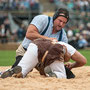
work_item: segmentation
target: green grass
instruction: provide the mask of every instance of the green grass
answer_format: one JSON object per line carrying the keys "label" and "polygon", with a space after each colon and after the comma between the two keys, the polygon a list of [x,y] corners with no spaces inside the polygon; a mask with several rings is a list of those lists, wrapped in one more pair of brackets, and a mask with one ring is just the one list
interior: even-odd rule
{"label": "green grass", "polygon": [[[82,55],[86,57],[87,61],[87,64],[86,65],[90,66],[90,59],[89,61],[90,57],[90,50],[78,50]],[[73,62],[72,59],[71,62]]]}
{"label": "green grass", "polygon": [[[16,56],[15,51],[0,51],[0,66],[10,66],[14,63],[15,59],[15,54]],[[85,64],[90,66],[90,59],[89,61],[90,57],[90,50],[79,50],[80,53],[84,55],[87,59],[87,64]]]}
{"label": "green grass", "polygon": [[87,65],[89,65],[90,67],[90,50],[79,50],[80,53],[86,57],[87,61]]}
{"label": "green grass", "polygon": [[0,51],[0,66],[9,66],[13,64],[15,60],[15,54],[16,56],[15,51]]}

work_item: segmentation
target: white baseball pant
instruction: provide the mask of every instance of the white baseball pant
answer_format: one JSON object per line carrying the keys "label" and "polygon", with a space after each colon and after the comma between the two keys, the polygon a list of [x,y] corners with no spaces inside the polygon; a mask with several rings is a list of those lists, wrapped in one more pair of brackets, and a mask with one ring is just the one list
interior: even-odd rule
{"label": "white baseball pant", "polygon": [[[30,43],[28,48],[23,57],[19,63],[19,64],[17,65],[22,67],[22,72],[24,78],[37,64],[38,62],[38,49],[37,45],[33,44],[35,43]],[[49,65],[53,73],[54,72],[57,76],[57,78],[66,78],[66,74],[64,66],[64,63],[59,61],[54,61],[53,63]]]}

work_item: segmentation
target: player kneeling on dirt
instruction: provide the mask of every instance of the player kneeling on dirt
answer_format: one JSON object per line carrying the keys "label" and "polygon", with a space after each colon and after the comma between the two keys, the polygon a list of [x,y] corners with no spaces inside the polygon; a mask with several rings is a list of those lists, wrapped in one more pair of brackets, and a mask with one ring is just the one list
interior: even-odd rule
{"label": "player kneeling on dirt", "polygon": [[[73,78],[75,77],[73,73],[70,70],[67,74],[67,71],[72,69],[73,68],[79,67],[85,65],[87,61],[85,57],[78,52],[77,50],[70,45],[66,43],[62,42],[58,42],[52,41],[45,39],[40,39],[42,38],[34,40],[32,43],[30,43],[28,48],[26,52],[25,53],[25,54],[19,63],[18,66],[15,67],[5,72],[0,76],[3,78],[4,78],[14,75],[12,74],[16,74],[13,76],[18,77],[26,77],[27,74],[34,68],[35,68],[39,71],[41,75],[49,76],[49,77],[66,78]],[[74,63],[70,63],[64,64],[64,62],[67,62],[71,59],[75,61]],[[66,70],[64,69],[67,68]]]}

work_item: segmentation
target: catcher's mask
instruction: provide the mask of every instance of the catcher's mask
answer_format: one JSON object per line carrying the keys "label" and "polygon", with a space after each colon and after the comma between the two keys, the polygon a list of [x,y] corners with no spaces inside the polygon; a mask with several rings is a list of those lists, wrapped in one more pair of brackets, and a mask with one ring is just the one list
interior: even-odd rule
{"label": "catcher's mask", "polygon": [[68,10],[64,8],[61,8],[57,10],[53,16],[53,22],[57,17],[62,16],[66,18],[67,18],[67,23],[69,20],[69,11]]}

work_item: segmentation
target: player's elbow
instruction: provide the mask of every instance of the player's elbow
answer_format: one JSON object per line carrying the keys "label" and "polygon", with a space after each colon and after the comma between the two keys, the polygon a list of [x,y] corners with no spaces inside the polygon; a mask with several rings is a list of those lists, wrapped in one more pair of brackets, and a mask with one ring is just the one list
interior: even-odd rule
{"label": "player's elbow", "polygon": [[32,35],[33,37],[32,33],[35,32],[31,29],[30,24],[28,28],[27,27],[26,38],[31,39]]}
{"label": "player's elbow", "polygon": [[82,66],[86,64],[87,63],[87,59],[85,58],[83,58],[82,63],[81,61]]}
{"label": "player's elbow", "polygon": [[83,62],[84,66],[87,62],[87,59],[85,58]]}
{"label": "player's elbow", "polygon": [[26,38],[28,38],[29,40],[30,36],[29,33],[26,33]]}
{"label": "player's elbow", "polygon": [[31,39],[33,35],[33,31],[27,31],[26,34],[26,38]]}

